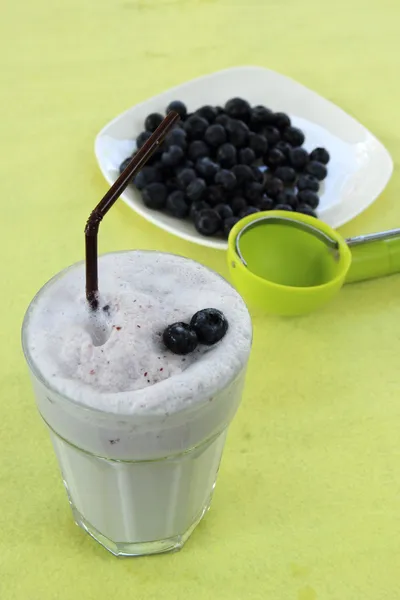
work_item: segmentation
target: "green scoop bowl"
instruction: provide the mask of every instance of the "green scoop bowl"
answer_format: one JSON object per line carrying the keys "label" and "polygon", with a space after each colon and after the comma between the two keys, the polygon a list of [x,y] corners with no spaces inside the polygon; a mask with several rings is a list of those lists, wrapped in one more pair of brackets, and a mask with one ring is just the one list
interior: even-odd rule
{"label": "green scoop bowl", "polygon": [[288,316],[305,314],[319,308],[332,299],[344,284],[389,275],[400,271],[400,230],[396,229],[345,240],[341,235],[323,222],[306,215],[281,211],[269,211],[248,216],[235,225],[230,234],[228,244],[228,261],[232,282],[248,303],[259,307],[269,313]]}

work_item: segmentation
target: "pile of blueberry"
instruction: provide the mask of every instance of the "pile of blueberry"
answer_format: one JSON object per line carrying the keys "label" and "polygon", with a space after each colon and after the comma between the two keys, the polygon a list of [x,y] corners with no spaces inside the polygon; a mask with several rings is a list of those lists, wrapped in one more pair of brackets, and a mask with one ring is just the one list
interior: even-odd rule
{"label": "pile of blueberry", "polygon": [[[272,111],[264,106],[252,107],[245,99],[233,98],[222,107],[208,105],[200,108],[193,113],[188,113],[186,106],[180,101],[171,102],[165,112],[173,110],[179,113],[181,120],[167,136],[161,148],[134,179],[133,183],[142,194],[143,203],[149,208],[164,211],[179,219],[191,218],[197,231],[206,236],[223,235],[227,238],[231,229],[241,218],[256,212],[274,209],[298,212],[314,216],[319,203],[318,191],[321,181],[327,177],[327,167],[330,157],[326,149],[317,147],[309,154],[302,146],[306,138],[301,130],[292,126],[289,116],[284,113]],[[163,120],[163,114],[153,112],[145,120],[145,129],[137,138],[137,148],[141,147]],[[130,161],[130,156],[120,166],[121,173]]]}
{"label": "pile of blueberry", "polygon": [[197,312],[192,318],[189,324],[181,322],[175,323],[167,327],[163,333],[163,342],[168,349],[175,354],[180,355],[185,355],[194,351],[200,343],[204,345],[211,346],[220,341],[225,335],[228,329],[228,323],[222,312],[214,308],[208,308]]}

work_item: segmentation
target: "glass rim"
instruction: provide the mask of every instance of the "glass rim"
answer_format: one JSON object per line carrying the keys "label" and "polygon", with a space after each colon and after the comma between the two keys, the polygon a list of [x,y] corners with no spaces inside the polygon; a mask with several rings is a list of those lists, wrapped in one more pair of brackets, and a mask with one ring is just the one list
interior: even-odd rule
{"label": "glass rim", "polygon": [[[54,275],[41,286],[32,299],[27,308],[22,322],[21,331],[21,343],[25,359],[32,374],[48,389],[53,391],[68,404],[81,411],[87,414],[95,413],[100,416],[109,418],[111,417],[145,421],[155,421],[166,415],[163,412],[157,411],[140,414],[122,412],[108,411],[95,407],[84,404],[53,387],[37,366],[30,352],[27,341],[27,333],[29,325],[29,320],[35,305],[36,300],[56,281],[69,271],[85,263],[82,259],[66,267]],[[136,252],[152,254],[161,254],[175,257],[198,264],[224,281],[241,297],[243,302],[246,307],[252,326],[251,317],[248,308],[245,302],[235,289],[231,283],[220,274],[210,268],[195,260],[184,256],[164,251],[141,249],[110,251],[99,256],[134,253]],[[182,416],[200,411],[208,405],[207,398],[210,396],[204,396],[198,401],[189,406],[176,411],[175,415],[182,415]],[[218,394],[240,377],[241,373],[246,369],[247,360],[240,370],[236,372],[222,385],[217,387],[212,393],[213,396]],[[251,325],[251,330],[250,349],[251,349],[253,338],[253,329]]]}

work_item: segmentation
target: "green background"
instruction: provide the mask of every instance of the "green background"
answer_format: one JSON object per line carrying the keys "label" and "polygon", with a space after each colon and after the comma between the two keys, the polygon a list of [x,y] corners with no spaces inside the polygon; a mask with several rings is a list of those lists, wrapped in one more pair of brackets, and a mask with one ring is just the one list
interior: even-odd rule
{"label": "green background", "polygon": [[[108,120],[135,103],[195,76],[238,64],[256,64],[284,72],[328,98],[359,119],[386,144],[395,161],[395,173],[386,191],[367,212],[341,230],[346,236],[400,225],[398,160],[400,156],[400,44],[399,40],[400,4],[397,0],[340,0],[330,3],[313,0],[174,0],[35,0],[3,0],[0,28],[0,100],[2,132],[0,240],[2,284],[0,442],[0,596],[2,600],[180,599],[259,600],[393,600],[399,597],[400,547],[400,401],[399,386],[400,314],[400,276],[346,287],[329,307],[309,317],[285,320],[254,313],[255,338],[244,402],[231,428],[212,509],[180,554],[133,560],[116,560],[74,526],[48,436],[37,413],[20,347],[19,330],[24,311],[34,293],[52,274],[83,257],[83,227],[90,210],[107,189],[93,155],[94,136]],[[189,244],[156,229],[119,202],[102,225],[100,251],[134,248],[160,249],[188,255],[226,275],[225,254]]]}

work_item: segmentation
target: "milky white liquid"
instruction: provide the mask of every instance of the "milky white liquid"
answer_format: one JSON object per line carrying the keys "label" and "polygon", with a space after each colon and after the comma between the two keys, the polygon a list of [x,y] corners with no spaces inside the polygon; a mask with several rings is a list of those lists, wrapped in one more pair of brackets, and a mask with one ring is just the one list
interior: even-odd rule
{"label": "milky white liquid", "polygon": [[[52,439],[73,508],[99,533],[116,544],[139,544],[182,537],[197,522],[208,505],[216,477],[228,425],[239,404],[251,342],[251,322],[243,301],[230,285],[216,274],[192,261],[167,254],[136,251],[106,255],[99,260],[100,306],[95,316],[88,311],[84,296],[84,266],[76,265],[63,272],[44,287],[31,304],[23,328],[23,345],[31,371],[39,409],[51,431]],[[221,342],[210,348],[202,346],[186,357],[173,355],[162,344],[162,333],[166,326],[177,321],[189,322],[195,312],[209,306],[221,310],[229,322],[228,332]]]}

